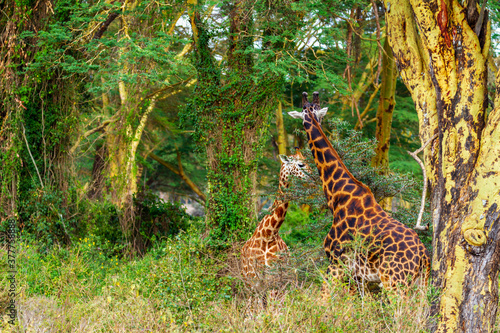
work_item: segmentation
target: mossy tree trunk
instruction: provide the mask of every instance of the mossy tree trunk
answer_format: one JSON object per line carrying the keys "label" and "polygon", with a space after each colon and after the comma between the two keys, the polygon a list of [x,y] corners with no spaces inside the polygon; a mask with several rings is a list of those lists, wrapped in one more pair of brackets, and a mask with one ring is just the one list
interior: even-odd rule
{"label": "mossy tree trunk", "polygon": [[[65,17],[61,12],[59,7],[48,1],[10,1],[2,2],[2,14],[0,22],[0,105],[0,222],[5,217],[15,217],[24,222],[31,219],[31,215],[23,213],[22,203],[18,208],[19,201],[30,202],[33,197],[33,189],[54,190],[64,194],[56,210],[65,217],[68,212],[69,189],[72,183],[72,175],[71,160],[66,153],[75,127],[77,111],[75,105],[79,98],[78,92],[79,80],[74,78],[62,79],[69,73],[53,59],[58,57],[52,52],[64,42],[49,40],[53,44],[40,42],[45,39],[40,32],[45,30],[51,25],[63,24]],[[75,50],[73,56],[78,60],[81,54]]]}
{"label": "mossy tree trunk", "polygon": [[[209,47],[210,37],[209,22],[201,21],[196,2],[192,4],[192,19],[195,23],[195,33],[198,80],[193,101],[192,110],[188,110],[195,121],[197,140],[204,144],[206,150],[208,190],[207,211],[207,231],[215,245],[243,239],[255,221],[257,212],[256,192],[257,164],[262,154],[264,135],[267,129],[266,125],[277,106],[276,93],[281,91],[282,80],[275,72],[267,69],[268,63],[272,64],[279,58],[273,51],[278,43],[283,51],[294,45],[285,46],[282,41],[276,42],[276,35],[285,32],[283,17],[292,11],[283,4],[274,4],[269,7],[268,3],[242,0],[227,3],[224,7],[229,21],[229,34],[222,37],[227,39],[228,48],[226,54],[227,61],[217,64]],[[253,49],[255,36],[260,36],[265,53],[257,52]],[[259,31],[254,27],[254,16],[258,13],[266,13],[266,18],[260,18]],[[258,6],[265,6],[266,10],[256,11]],[[293,24],[289,24],[287,33],[293,30]],[[285,20],[290,22],[292,15]]]}
{"label": "mossy tree trunk", "polygon": [[241,2],[235,2],[229,10],[230,22],[230,43],[227,57],[228,61],[226,77],[222,81],[220,68],[216,65],[208,45],[209,40],[208,33],[201,22],[197,21],[198,40],[196,45],[198,76],[198,85],[195,92],[199,111],[199,126],[198,131],[199,139],[205,144],[208,170],[207,174],[209,195],[207,205],[207,221],[211,229],[211,238],[218,241],[225,241],[240,238],[239,232],[248,228],[255,215],[255,189],[256,163],[260,153],[259,141],[264,118],[263,114],[259,114],[259,105],[270,103],[257,94],[252,81],[252,57],[243,53],[252,42],[251,31],[253,21],[251,11]]}
{"label": "mossy tree trunk", "polygon": [[[432,318],[431,329],[438,332],[489,332],[493,330],[498,304],[498,272],[500,256],[499,241],[500,219],[500,100],[497,95],[493,110],[487,113],[487,63],[491,33],[487,12],[481,14],[477,3],[472,0],[463,5],[456,1],[434,0],[424,2],[405,0],[389,1],[385,0],[388,36],[401,76],[411,93],[419,116],[421,142],[426,142],[437,134],[437,138],[425,149],[424,157],[431,190],[431,203],[434,234],[432,276],[432,284],[441,292],[431,309]],[[497,74],[496,87],[500,86],[500,74]]]}
{"label": "mossy tree trunk", "polygon": [[119,98],[114,106],[115,110],[112,121],[105,129],[105,136],[107,159],[106,158],[105,178],[107,182],[110,200],[120,209],[120,222],[123,233],[132,251],[141,251],[141,241],[136,222],[133,198],[137,190],[138,169],[136,159],[137,150],[149,115],[154,108],[157,100],[154,95],[143,102],[144,86],[128,79],[136,73],[136,68],[129,63],[128,54],[129,50],[127,41],[131,39],[129,35],[129,27],[137,27],[138,23],[136,18],[131,15],[126,15],[126,11],[132,11],[138,2],[132,1],[123,8],[123,12],[120,17],[121,27],[118,41],[119,47],[117,51],[118,61],[122,62],[121,69],[121,78],[118,83]]}

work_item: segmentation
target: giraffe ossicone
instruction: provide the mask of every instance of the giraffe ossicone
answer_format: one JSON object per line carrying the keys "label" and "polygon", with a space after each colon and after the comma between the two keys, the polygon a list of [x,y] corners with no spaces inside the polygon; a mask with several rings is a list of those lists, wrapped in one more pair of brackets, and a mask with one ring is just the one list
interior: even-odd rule
{"label": "giraffe ossicone", "polygon": [[311,105],[307,99],[308,95],[307,92],[303,92],[302,95],[303,96],[302,101],[303,108],[301,112],[295,111],[291,111],[287,113],[294,118],[304,120],[304,117],[306,117],[306,113],[310,110],[316,118],[316,119],[320,125],[323,119],[327,113],[329,107],[321,108],[319,106],[319,93],[314,91],[313,96],[313,101]]}
{"label": "giraffe ossicone", "polygon": [[[319,94],[315,91],[312,104],[307,99],[307,93],[303,93],[303,110],[300,116],[295,112],[291,116],[303,118],[303,125],[308,138],[308,143],[315,161],[329,208],[333,215],[333,221],[332,226],[324,241],[324,248],[330,263],[327,275],[341,279],[345,277],[345,266],[351,270],[351,276],[358,281],[372,282],[377,283],[388,289],[394,289],[400,286],[408,286],[419,280],[426,285],[430,271],[430,259],[425,247],[414,230],[409,228],[386,213],[377,203],[370,189],[354,177],[347,168],[323,132],[317,112],[321,110],[319,104]],[[361,240],[364,252],[357,252],[353,258],[353,245],[357,239]],[[329,296],[324,288],[324,298]]]}

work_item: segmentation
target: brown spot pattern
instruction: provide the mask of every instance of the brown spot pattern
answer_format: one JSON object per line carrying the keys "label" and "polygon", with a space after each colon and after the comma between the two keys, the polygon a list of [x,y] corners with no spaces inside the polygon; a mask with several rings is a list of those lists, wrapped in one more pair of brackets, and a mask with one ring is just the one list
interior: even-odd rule
{"label": "brown spot pattern", "polygon": [[[346,167],[338,154],[329,142],[315,116],[315,110],[320,109],[318,104],[305,102],[303,112],[303,122],[318,171],[323,183],[323,187],[329,208],[333,214],[333,224],[324,241],[325,252],[330,262],[328,271],[331,276],[341,278],[345,276],[344,267],[349,268],[354,279],[380,283],[386,288],[394,289],[400,286],[406,287],[418,280],[427,283],[430,271],[430,259],[425,247],[414,230],[407,227],[387,214],[376,202],[371,191],[367,186],[355,179]],[[357,251],[350,251],[358,245]]]}
{"label": "brown spot pattern", "polygon": [[[242,273],[247,283],[251,284],[253,278],[257,277],[262,269],[266,266],[270,266],[273,261],[281,259],[280,253],[285,253],[289,250],[286,244],[279,235],[279,229],[285,218],[288,206],[288,202],[282,201],[277,199],[273,204],[274,209],[271,214],[264,216],[257,226],[252,236],[244,245],[241,251],[241,263]],[[305,175],[297,163],[284,163],[281,168],[280,173],[280,181],[278,193],[282,193],[280,189],[288,187],[288,176],[293,175],[299,177],[305,177]],[[290,156],[297,161],[302,161],[304,158],[299,151],[297,155]]]}

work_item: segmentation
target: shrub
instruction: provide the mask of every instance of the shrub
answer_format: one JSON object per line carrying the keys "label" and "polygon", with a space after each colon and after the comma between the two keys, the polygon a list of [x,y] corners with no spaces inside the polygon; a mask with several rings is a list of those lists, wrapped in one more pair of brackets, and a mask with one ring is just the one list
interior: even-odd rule
{"label": "shrub", "polygon": [[56,244],[69,244],[73,238],[86,233],[87,223],[81,223],[80,217],[85,213],[84,207],[78,201],[76,188],[71,188],[65,191],[59,190],[50,186],[46,186],[43,188],[33,188],[26,192],[19,201],[19,227],[23,238],[33,240],[37,240],[47,248],[49,248]]}
{"label": "shrub", "polygon": [[136,217],[138,225],[138,229],[140,240],[142,244],[142,251],[148,248],[154,243],[156,239],[161,239],[172,235],[176,235],[181,230],[186,230],[188,226],[187,222],[190,218],[180,203],[164,201],[151,191],[142,191],[134,199],[134,203],[136,211]]}

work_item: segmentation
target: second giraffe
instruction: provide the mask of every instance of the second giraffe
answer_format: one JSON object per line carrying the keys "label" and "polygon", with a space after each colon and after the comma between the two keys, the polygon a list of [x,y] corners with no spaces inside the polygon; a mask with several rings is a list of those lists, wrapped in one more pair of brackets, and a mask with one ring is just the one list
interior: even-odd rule
{"label": "second giraffe", "polygon": [[279,155],[282,162],[280,172],[278,196],[272,207],[272,213],[265,216],[263,218],[257,226],[253,235],[244,245],[241,251],[241,260],[243,277],[249,282],[253,278],[258,277],[265,267],[271,266],[271,263],[279,259],[281,254],[288,252],[288,247],[279,235],[279,230],[285,219],[289,202],[279,197],[283,195],[283,190],[289,186],[289,177],[292,175],[301,178],[306,178],[309,170],[304,161],[304,157],[298,150],[295,155],[289,156]]}

